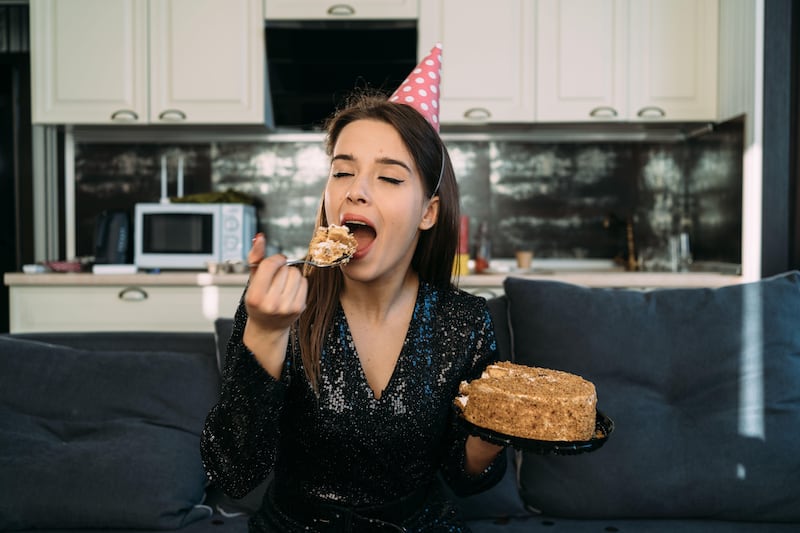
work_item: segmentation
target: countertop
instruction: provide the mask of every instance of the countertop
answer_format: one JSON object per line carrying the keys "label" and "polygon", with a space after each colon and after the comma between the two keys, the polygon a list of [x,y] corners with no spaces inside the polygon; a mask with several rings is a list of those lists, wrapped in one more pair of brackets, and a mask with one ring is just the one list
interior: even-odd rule
{"label": "countertop", "polygon": [[[473,274],[462,276],[456,281],[459,286],[465,288],[481,288],[502,287],[504,278],[511,276],[532,279],[558,281],[592,287],[668,288],[715,287],[737,284],[744,281],[743,276],[713,272],[628,272],[621,270],[538,270],[522,272],[496,272],[485,274]],[[211,274],[204,272],[162,272],[155,274],[147,273],[125,274],[59,273],[5,273],[4,282],[8,287],[23,286],[236,286],[245,287],[248,274]]]}

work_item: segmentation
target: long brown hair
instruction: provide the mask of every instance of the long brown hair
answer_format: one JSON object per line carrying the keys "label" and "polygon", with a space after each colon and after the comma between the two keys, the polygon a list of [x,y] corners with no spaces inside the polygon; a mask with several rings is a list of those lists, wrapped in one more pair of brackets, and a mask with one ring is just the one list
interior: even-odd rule
{"label": "long brown hair", "polygon": [[[341,132],[349,124],[358,120],[376,120],[389,124],[396,129],[419,169],[427,197],[439,196],[439,210],[436,224],[430,229],[421,232],[410,266],[418,273],[420,280],[442,288],[451,286],[454,261],[458,242],[459,206],[458,187],[447,150],[438,134],[422,115],[409,106],[388,102],[385,95],[371,94],[360,94],[351,97],[346,106],[336,112],[327,123],[326,149],[329,156],[333,156],[333,150]],[[296,333],[304,366],[313,389],[317,390],[322,349],[336,309],[343,284],[343,275],[339,268],[320,269],[306,268],[309,288],[306,311],[298,319]],[[317,226],[328,226],[322,201],[317,216]]]}

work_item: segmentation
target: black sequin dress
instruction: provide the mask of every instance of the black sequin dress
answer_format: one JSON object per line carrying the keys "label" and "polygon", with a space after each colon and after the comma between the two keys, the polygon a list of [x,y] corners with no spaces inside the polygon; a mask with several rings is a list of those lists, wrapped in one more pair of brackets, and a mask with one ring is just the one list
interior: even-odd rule
{"label": "black sequin dress", "polygon": [[[438,473],[457,494],[466,495],[490,488],[502,477],[507,463],[503,452],[482,475],[471,476],[463,469],[466,434],[455,421],[452,406],[460,382],[478,377],[487,364],[496,359],[497,349],[490,315],[484,299],[453,288],[439,289],[421,281],[409,329],[394,371],[380,398],[376,398],[365,377],[341,305],[337,309],[321,360],[319,391],[315,394],[306,378],[295,339],[291,340],[281,377],[278,381],[264,370],[241,341],[247,316],[242,303],[237,311],[226,360],[220,400],[208,415],[201,441],[203,461],[210,480],[232,497],[242,497],[256,487],[274,470],[273,493],[301,494],[316,500],[350,508],[382,505],[434,484]],[[468,530],[439,490],[432,490],[424,505],[401,525],[409,532],[464,532]],[[271,498],[266,498],[260,512],[250,519],[250,531],[314,531],[274,507]],[[331,531],[359,531],[342,527]]]}

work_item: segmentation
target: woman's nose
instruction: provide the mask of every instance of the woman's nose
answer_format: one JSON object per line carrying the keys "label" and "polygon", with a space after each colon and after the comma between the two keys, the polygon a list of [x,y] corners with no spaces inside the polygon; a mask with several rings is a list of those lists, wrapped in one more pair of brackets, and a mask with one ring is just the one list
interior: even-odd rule
{"label": "woman's nose", "polygon": [[369,188],[368,179],[362,176],[358,176],[354,178],[349,187],[346,194],[346,198],[350,201],[356,203],[364,203],[368,202],[369,196]]}

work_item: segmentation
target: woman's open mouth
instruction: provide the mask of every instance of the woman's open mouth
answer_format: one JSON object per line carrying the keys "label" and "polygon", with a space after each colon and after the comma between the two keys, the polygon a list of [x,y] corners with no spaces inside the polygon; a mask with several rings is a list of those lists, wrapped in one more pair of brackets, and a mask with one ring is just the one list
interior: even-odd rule
{"label": "woman's open mouth", "polygon": [[351,218],[347,218],[341,223],[346,226],[356,239],[358,243],[357,250],[355,256],[357,257],[365,250],[371,246],[377,235],[376,231],[366,220]]}

